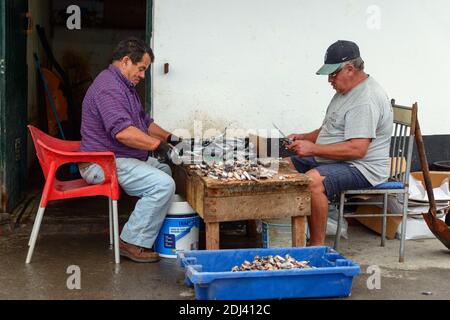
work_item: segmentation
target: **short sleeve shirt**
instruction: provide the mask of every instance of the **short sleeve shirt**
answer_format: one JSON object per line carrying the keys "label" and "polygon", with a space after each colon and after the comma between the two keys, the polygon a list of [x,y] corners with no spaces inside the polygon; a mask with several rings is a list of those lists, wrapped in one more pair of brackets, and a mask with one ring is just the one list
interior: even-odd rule
{"label": "short sleeve shirt", "polygon": [[[351,139],[360,138],[367,138],[371,139],[367,154],[363,159],[348,161],[347,162],[353,164],[365,177],[372,185],[376,185],[387,180],[389,173],[389,151],[391,138],[393,130],[393,113],[390,101],[387,95],[379,84],[371,77],[369,77],[349,92],[345,94],[336,93],[329,104],[316,144],[332,144],[341,143]],[[324,163],[332,163],[338,161],[316,157],[316,161]]]}
{"label": "short sleeve shirt", "polygon": [[81,137],[81,142],[80,151],[95,152],[110,151],[114,153],[116,157],[133,158],[145,161],[148,157],[148,151],[132,148],[123,144],[116,139],[117,134],[130,126],[134,126],[143,132],[147,134],[149,125],[154,121],[144,110],[141,102],[133,83],[126,78],[115,66],[111,65],[108,68],[100,73],[89,88],[83,101],[82,110]]}

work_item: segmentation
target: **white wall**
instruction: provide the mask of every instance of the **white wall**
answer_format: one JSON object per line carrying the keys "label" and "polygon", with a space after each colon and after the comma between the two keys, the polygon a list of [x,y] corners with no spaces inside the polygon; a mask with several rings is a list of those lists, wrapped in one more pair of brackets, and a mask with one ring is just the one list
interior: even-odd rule
{"label": "white wall", "polygon": [[[326,48],[337,39],[353,40],[359,44],[362,56],[366,63],[366,71],[384,87],[390,97],[394,97],[401,104],[419,103],[419,117],[424,134],[441,134],[450,133],[446,123],[450,117],[450,93],[449,86],[450,64],[450,2],[442,0],[425,1],[421,0],[317,0],[154,0],[153,48],[157,57],[152,71],[153,81],[153,114],[157,122],[168,129],[184,128],[192,130],[194,119],[203,120],[203,128],[214,127],[221,129],[231,121],[236,121],[240,127],[258,129],[271,128],[274,121],[287,132],[312,130],[320,126],[328,103],[334,92],[324,76],[316,76],[315,71],[321,66]],[[163,74],[163,65],[170,62],[170,73]]]}

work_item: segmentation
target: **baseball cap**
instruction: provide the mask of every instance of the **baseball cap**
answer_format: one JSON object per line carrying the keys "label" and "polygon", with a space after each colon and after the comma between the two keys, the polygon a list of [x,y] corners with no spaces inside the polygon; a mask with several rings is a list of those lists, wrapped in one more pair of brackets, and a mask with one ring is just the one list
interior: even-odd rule
{"label": "baseball cap", "polygon": [[329,46],[326,52],[324,60],[324,65],[315,73],[318,75],[327,75],[331,74],[337,70],[346,62],[353,59],[360,57],[360,53],[359,48],[355,42],[343,40],[338,40],[338,41]]}

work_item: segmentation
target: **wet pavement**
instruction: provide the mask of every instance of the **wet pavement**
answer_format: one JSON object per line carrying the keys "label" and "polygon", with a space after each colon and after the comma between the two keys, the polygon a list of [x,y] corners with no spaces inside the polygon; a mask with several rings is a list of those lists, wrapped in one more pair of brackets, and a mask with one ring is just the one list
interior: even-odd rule
{"label": "wet pavement", "polygon": [[[48,206],[31,264],[26,266],[25,260],[32,221],[37,208],[37,197],[25,208],[18,208],[13,220],[17,222],[12,231],[0,234],[0,299],[71,299],[190,300],[196,299],[194,290],[184,285],[184,273],[174,259],[162,259],[159,263],[141,264],[122,258],[120,266],[115,264],[113,252],[109,247],[107,204],[106,198],[97,197],[53,202]],[[355,278],[353,282],[352,294],[348,299],[450,299],[450,252],[437,239],[406,241],[406,263],[398,263],[399,240],[388,240],[385,248],[379,246],[379,236],[359,224],[349,227],[349,240],[343,239],[340,253],[361,265],[361,275]],[[247,238],[243,224],[236,223],[221,225],[221,248],[261,247],[261,237]],[[127,218],[126,214],[134,205],[135,198],[121,198],[119,208],[122,224]],[[80,289],[70,289],[73,285],[73,266],[80,268]],[[379,282],[375,281],[373,270],[380,270]],[[204,245],[204,233],[200,233],[200,246]],[[332,245],[332,237],[327,237],[327,245]]]}
{"label": "wet pavement", "polygon": [[[193,297],[193,292],[183,285],[184,274],[176,264],[176,259],[163,259],[159,263],[143,264],[135,263],[123,258],[120,265],[114,264],[114,255],[108,244],[109,238],[103,234],[63,235],[46,235],[40,238],[35,251],[32,263],[27,266],[24,262],[28,237],[23,235],[15,235],[7,241],[2,241],[1,249],[2,257],[0,264],[0,284],[0,299],[184,299]],[[72,265],[80,268],[80,289],[76,288],[70,290],[76,282],[69,277],[75,273]],[[69,289],[67,284],[69,280]]]}

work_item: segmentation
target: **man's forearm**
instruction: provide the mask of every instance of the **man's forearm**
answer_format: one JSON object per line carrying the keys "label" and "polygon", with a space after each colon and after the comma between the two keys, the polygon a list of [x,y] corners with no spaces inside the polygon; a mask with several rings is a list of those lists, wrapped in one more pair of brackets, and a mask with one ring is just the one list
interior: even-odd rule
{"label": "man's forearm", "polygon": [[350,141],[345,142],[336,144],[316,144],[314,147],[314,156],[316,156],[333,160],[344,161],[351,160],[355,160],[364,158],[367,152],[367,147],[362,146],[361,143],[357,143]]}
{"label": "man's forearm", "polygon": [[169,137],[170,133],[159,126],[154,122],[152,122],[149,127],[148,129],[148,133],[149,135],[157,138],[164,141],[167,141],[168,137]]}
{"label": "man's forearm", "polygon": [[314,143],[315,143],[317,139],[320,132],[320,128],[308,133],[301,134],[301,140],[305,140],[310,141]]}
{"label": "man's forearm", "polygon": [[133,126],[131,126],[121,131],[116,135],[116,139],[120,142],[132,148],[144,150],[150,150],[148,151],[156,150],[159,146],[161,142],[160,140],[150,136]]}

